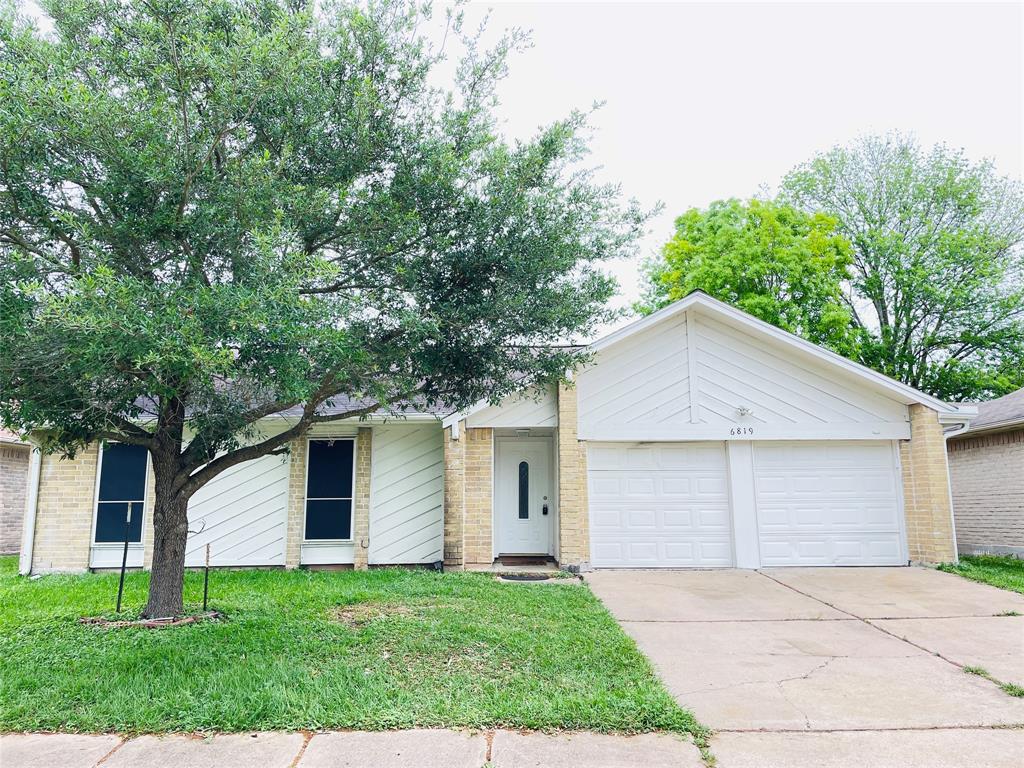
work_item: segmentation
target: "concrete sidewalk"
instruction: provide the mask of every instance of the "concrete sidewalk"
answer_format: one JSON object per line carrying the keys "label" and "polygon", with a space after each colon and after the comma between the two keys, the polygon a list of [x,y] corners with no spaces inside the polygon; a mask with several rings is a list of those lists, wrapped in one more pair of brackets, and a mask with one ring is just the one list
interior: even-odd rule
{"label": "concrete sidewalk", "polygon": [[242,768],[484,768],[568,768],[584,765],[606,768],[698,768],[704,765],[696,746],[680,737],[664,734],[647,734],[627,737],[588,733],[557,734],[523,733],[502,730],[477,732],[425,729],[387,732],[334,732],[311,734],[280,732],[234,734],[147,736],[128,739],[114,735],[10,734],[0,735],[0,767],[5,768]]}

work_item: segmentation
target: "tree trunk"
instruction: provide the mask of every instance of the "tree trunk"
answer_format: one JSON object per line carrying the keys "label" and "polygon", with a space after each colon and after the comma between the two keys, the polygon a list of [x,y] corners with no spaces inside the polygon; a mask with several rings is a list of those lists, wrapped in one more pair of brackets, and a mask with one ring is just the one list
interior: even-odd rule
{"label": "tree trunk", "polygon": [[146,618],[155,618],[177,616],[183,614],[183,587],[185,554],[188,532],[187,508],[188,498],[172,490],[172,482],[175,474],[173,466],[163,466],[158,456],[153,455],[154,472],[156,480],[153,524],[154,528],[154,542],[148,601],[143,613]]}

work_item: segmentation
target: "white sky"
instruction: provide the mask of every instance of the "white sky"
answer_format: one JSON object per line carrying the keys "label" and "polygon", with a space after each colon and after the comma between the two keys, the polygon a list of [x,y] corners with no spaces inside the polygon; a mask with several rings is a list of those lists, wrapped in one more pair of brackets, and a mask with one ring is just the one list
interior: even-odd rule
{"label": "white sky", "polygon": [[509,136],[527,137],[539,126],[598,100],[606,103],[594,118],[593,164],[601,166],[603,179],[621,182],[625,193],[648,205],[664,201],[666,210],[654,222],[637,259],[608,265],[623,287],[617,305],[627,305],[639,296],[638,261],[671,237],[673,219],[684,211],[724,197],[751,197],[763,186],[774,187],[788,170],[816,153],[864,134],[897,129],[914,133],[924,144],[942,142],[965,150],[972,159],[992,158],[1001,173],[1021,178],[1024,153],[1024,4],[878,3],[698,3],[490,2],[472,3],[465,13],[473,27],[491,7],[491,31],[517,26],[532,31],[533,47],[512,59],[509,78],[500,87],[501,110]]}

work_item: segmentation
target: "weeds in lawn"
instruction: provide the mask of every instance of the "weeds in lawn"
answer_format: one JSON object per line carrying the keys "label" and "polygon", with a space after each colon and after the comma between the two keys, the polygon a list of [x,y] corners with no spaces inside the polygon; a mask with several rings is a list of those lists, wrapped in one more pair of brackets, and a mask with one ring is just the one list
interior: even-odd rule
{"label": "weeds in lawn", "polygon": [[997,685],[1005,694],[1015,697],[1024,698],[1024,687],[1018,685],[1013,683],[1006,683],[999,680],[994,677],[984,668],[975,666],[963,666],[963,673],[979,676]]}

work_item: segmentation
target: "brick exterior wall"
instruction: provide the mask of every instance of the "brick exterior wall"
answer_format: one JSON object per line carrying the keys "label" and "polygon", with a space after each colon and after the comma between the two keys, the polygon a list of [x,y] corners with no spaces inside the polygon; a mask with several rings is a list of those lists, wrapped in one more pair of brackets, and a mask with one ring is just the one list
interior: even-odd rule
{"label": "brick exterior wall", "polygon": [[956,557],[952,519],[945,439],[936,412],[920,404],[910,405],[911,439],[900,443],[900,454],[908,546],[910,558],[914,562],[935,563],[954,561]]}
{"label": "brick exterior wall", "polygon": [[354,501],[353,537],[354,543],[354,567],[361,570],[368,568],[369,521],[372,449],[372,428],[360,427],[357,432]]}
{"label": "brick exterior wall", "polygon": [[65,460],[54,454],[42,456],[34,539],[32,571],[85,571],[89,566],[99,446],[94,444],[82,449],[73,460]]}
{"label": "brick exterior wall", "polygon": [[1015,431],[973,436],[967,435],[948,440],[948,453],[958,549],[962,553],[992,553],[1024,555],[1024,427]]}
{"label": "brick exterior wall", "polygon": [[465,421],[459,424],[460,439],[452,440],[452,427],[443,430],[444,469],[443,555],[445,567],[460,568],[464,565],[465,495]]}
{"label": "brick exterior wall", "polygon": [[464,456],[464,555],[466,564],[491,564],[493,560],[492,526],[493,472],[494,447],[493,430],[489,428],[468,428],[460,438],[465,441]]}
{"label": "brick exterior wall", "polygon": [[288,502],[286,534],[285,568],[297,568],[300,563],[301,545],[303,532],[305,503],[305,491],[307,442],[304,437],[290,442],[289,485],[287,495]]}
{"label": "brick exterior wall", "polygon": [[577,392],[575,388],[560,384],[558,388],[558,419],[557,442],[559,521],[559,564],[563,566],[586,566],[589,562],[589,522],[587,488],[587,467],[586,444],[578,440],[578,419]]}
{"label": "brick exterior wall", "polygon": [[30,446],[0,443],[0,555],[17,554],[20,550],[25,507],[30,450]]}

